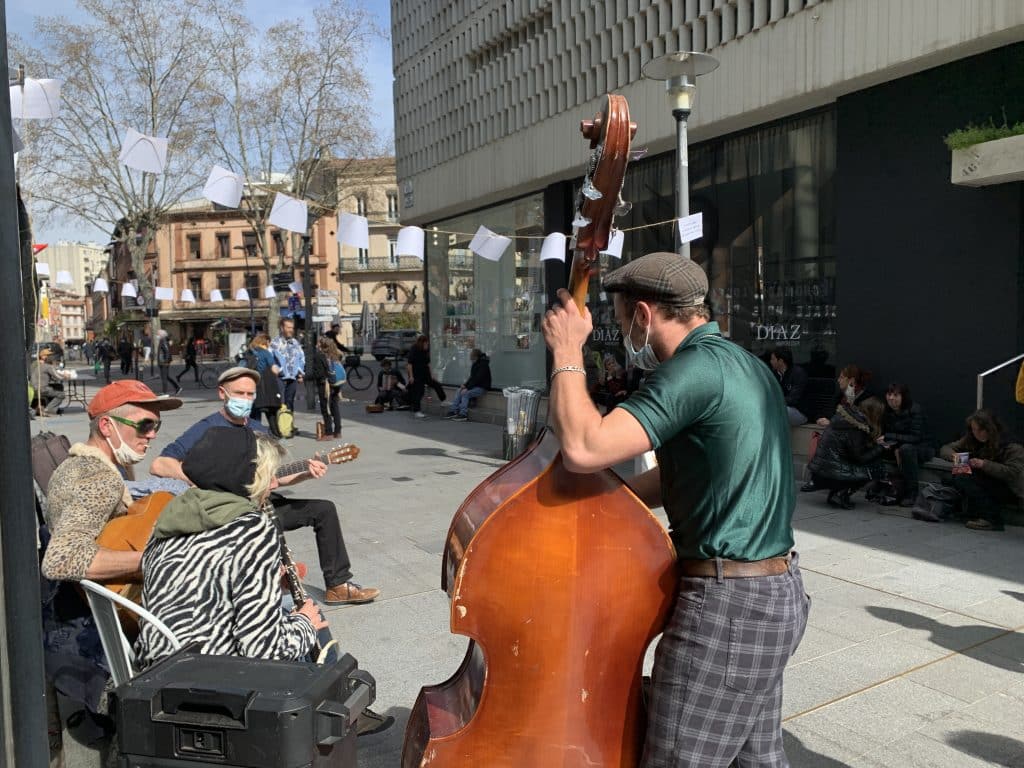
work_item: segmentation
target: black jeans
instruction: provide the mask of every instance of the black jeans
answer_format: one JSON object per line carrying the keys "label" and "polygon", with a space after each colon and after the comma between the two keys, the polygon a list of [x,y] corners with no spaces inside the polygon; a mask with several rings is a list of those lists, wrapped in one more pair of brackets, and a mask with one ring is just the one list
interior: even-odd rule
{"label": "black jeans", "polygon": [[410,405],[413,412],[417,412],[421,411],[421,403],[425,390],[428,385],[434,390],[441,402],[446,401],[446,394],[441,384],[433,378],[418,377],[413,380],[408,389]]}
{"label": "black jeans", "polygon": [[107,384],[111,383],[111,377],[110,372],[112,360],[106,357],[103,362],[103,366],[105,381]]}
{"label": "black jeans", "polygon": [[173,381],[176,388],[180,386],[180,377],[177,379],[170,375],[170,364],[158,366],[161,380],[162,393],[167,394],[171,382]]}
{"label": "black jeans", "polygon": [[271,498],[279,522],[283,530],[290,531],[303,527],[314,527],[320,565],[327,589],[346,583],[352,578],[351,565],[343,537],[335,505],[328,500],[298,499],[284,496],[273,492]]}
{"label": "black jeans", "polygon": [[287,406],[290,411],[295,412],[294,404],[297,390],[297,379],[282,379],[282,403]]}
{"label": "black jeans", "polygon": [[318,398],[323,421],[325,434],[340,435],[341,430],[340,409],[340,387],[332,387],[325,381],[317,385]]}
{"label": "black jeans", "polygon": [[908,498],[915,498],[918,492],[919,484],[919,465],[934,457],[935,453],[931,446],[924,444],[912,444],[907,443],[899,445],[894,449],[894,453],[898,460],[899,474],[904,486],[900,490],[902,496]]}
{"label": "black jeans", "polygon": [[956,475],[952,477],[952,485],[963,497],[966,517],[972,519],[981,518],[991,523],[997,528],[1002,529],[1004,524],[1002,510],[1004,504],[1013,503],[1017,498],[1005,483],[985,475],[979,470],[970,475]]}
{"label": "black jeans", "polygon": [[273,437],[278,438],[282,438],[278,424],[277,418],[279,406],[254,408],[253,409],[250,416],[256,421],[262,423],[262,417],[265,413],[267,417],[268,428]]}
{"label": "black jeans", "polygon": [[179,384],[181,378],[190,370],[194,371],[195,382],[199,384],[199,370],[196,363],[196,359],[185,357],[185,368],[179,376],[178,378]]}

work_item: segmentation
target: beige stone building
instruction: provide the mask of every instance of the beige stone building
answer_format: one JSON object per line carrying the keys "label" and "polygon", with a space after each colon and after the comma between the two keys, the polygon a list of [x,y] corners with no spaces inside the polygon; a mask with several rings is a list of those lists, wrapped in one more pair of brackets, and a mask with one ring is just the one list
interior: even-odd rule
{"label": "beige stone building", "polygon": [[367,216],[369,223],[369,249],[338,245],[336,275],[339,285],[339,304],[342,321],[341,336],[347,344],[363,345],[364,335],[360,322],[365,304],[372,319],[365,335],[366,342],[377,331],[388,328],[407,327],[422,328],[424,277],[422,260],[411,256],[398,256],[396,252],[399,223],[399,193],[395,178],[395,160],[388,158],[332,161],[330,168],[337,178],[339,211]]}

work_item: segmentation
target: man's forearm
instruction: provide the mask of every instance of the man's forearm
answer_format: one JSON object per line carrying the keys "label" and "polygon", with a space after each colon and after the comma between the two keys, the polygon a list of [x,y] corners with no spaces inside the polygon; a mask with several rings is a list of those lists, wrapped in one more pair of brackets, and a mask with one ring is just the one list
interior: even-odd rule
{"label": "man's forearm", "polygon": [[156,458],[152,463],[150,470],[150,474],[160,477],[179,479],[191,483],[190,479],[184,474],[182,462],[170,457],[162,456]]}
{"label": "man's forearm", "polygon": [[100,548],[96,553],[85,574],[85,578],[97,581],[113,580],[117,578],[137,580],[141,579],[141,562],[143,553],[134,551],[120,551]]}

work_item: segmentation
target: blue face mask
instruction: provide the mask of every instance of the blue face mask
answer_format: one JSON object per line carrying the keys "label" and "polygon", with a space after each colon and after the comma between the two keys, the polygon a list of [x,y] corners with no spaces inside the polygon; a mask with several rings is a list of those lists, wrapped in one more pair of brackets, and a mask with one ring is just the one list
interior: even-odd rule
{"label": "blue face mask", "polygon": [[627,354],[627,363],[645,371],[651,371],[658,367],[660,363],[654,351],[649,342],[650,327],[647,328],[644,345],[637,351],[632,341],[631,336],[635,322],[636,312],[634,312],[629,331],[624,337],[623,341],[625,350]]}
{"label": "blue face mask", "polygon": [[246,398],[239,398],[229,397],[226,402],[226,409],[230,415],[236,418],[247,418],[251,413],[253,405],[253,401]]}

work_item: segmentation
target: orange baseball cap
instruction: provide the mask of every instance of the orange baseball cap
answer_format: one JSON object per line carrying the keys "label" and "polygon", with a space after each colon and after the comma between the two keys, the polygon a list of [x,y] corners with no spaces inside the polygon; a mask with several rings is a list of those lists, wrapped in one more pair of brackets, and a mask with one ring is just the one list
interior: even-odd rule
{"label": "orange baseball cap", "polygon": [[125,404],[142,405],[157,411],[173,410],[181,407],[182,401],[177,398],[156,395],[149,387],[140,381],[132,379],[127,379],[114,382],[101,388],[92,399],[87,410],[91,419]]}

